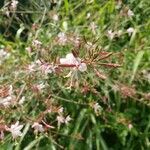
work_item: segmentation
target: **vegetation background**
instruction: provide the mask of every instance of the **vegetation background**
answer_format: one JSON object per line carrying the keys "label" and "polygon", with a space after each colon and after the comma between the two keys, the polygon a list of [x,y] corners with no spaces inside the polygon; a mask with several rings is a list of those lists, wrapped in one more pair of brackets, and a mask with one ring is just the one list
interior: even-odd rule
{"label": "vegetation background", "polygon": [[[11,6],[13,1],[5,0],[0,0],[0,88],[11,86],[12,84],[15,103],[5,107],[3,100],[5,96],[4,91],[0,90],[0,126],[6,125],[9,127],[14,123],[18,121],[24,125],[22,132],[22,136],[15,139],[12,138],[11,134],[0,127],[1,134],[4,131],[4,137],[1,135],[0,148],[2,150],[22,149],[27,150],[31,149],[44,150],[50,149],[87,150],[146,150],[150,149],[150,0],[47,0],[19,0],[15,7]],[[86,61],[90,60],[94,61],[94,65],[87,64],[87,70],[83,72],[78,71],[77,77],[74,80],[73,77],[65,78],[71,68],[62,68],[46,75],[37,71],[33,72],[26,69],[29,65],[33,65],[37,60],[53,65],[58,64],[60,58],[64,58],[67,53],[76,53],[81,58]],[[43,126],[44,132],[35,133],[32,125],[35,121]],[[62,118],[62,108],[63,110],[63,115],[71,117],[68,122],[59,124],[58,116]],[[5,59],[2,50],[8,53],[9,57]],[[22,97],[26,98],[23,103],[19,103]],[[37,85],[44,85],[43,87],[37,88]],[[104,60],[100,57],[107,57]],[[105,63],[109,65],[102,65]],[[46,127],[50,125],[53,127]]]}

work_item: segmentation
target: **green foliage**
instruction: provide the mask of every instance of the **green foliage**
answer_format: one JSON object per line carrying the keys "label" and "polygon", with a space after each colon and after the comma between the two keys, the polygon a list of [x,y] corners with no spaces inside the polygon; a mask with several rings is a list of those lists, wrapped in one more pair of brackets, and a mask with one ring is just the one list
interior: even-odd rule
{"label": "green foliage", "polygon": [[[17,150],[21,149],[28,150],[32,149],[45,150],[49,149],[88,150],[146,150],[150,149],[150,56],[150,2],[147,0],[131,0],[125,1],[107,0],[80,0],[76,1],[72,0],[36,0],[26,1],[20,0],[15,10],[11,10],[11,2],[5,0],[0,10],[1,15],[0,18],[0,50],[3,50],[10,54],[9,58],[0,57],[0,131],[4,131],[5,135],[0,142],[2,150]],[[73,76],[65,77],[72,68],[59,67],[59,62],[60,58],[65,58],[65,55],[72,52],[79,54],[80,58],[87,63],[87,70],[83,72],[77,71]],[[18,119],[23,126],[21,138],[13,139],[9,131],[1,126],[6,125],[9,129]],[[12,85],[15,102],[6,108],[2,103],[5,96],[5,88],[10,86]],[[52,65],[54,72],[45,74],[37,69],[37,60],[46,65]],[[36,121],[44,127],[44,132],[35,133],[33,126]],[[66,119],[68,115],[72,118],[68,123],[58,123],[57,117],[63,115]],[[59,39],[59,33],[65,33],[67,40],[63,45]],[[34,65],[35,69],[32,73],[28,67]],[[18,103],[23,96],[26,100],[21,104]],[[129,28],[135,29],[132,33],[127,32]],[[44,84],[44,88],[38,89],[37,85],[41,85]],[[130,10],[135,14],[130,16],[127,12]],[[63,114],[59,113],[61,107],[64,107]],[[106,59],[100,59],[107,55],[111,55]],[[114,65],[122,65],[116,68]],[[33,44],[38,41],[42,43]],[[109,66],[102,64],[109,64]],[[79,46],[76,42],[79,42]]]}

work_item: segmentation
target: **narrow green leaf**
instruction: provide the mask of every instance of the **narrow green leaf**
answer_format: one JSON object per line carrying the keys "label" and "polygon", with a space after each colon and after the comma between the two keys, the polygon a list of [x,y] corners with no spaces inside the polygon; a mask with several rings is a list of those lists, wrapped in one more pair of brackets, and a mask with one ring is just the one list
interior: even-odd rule
{"label": "narrow green leaf", "polygon": [[141,61],[144,54],[144,51],[139,51],[134,61],[132,74],[130,82],[131,84],[134,79],[136,73],[139,65]]}

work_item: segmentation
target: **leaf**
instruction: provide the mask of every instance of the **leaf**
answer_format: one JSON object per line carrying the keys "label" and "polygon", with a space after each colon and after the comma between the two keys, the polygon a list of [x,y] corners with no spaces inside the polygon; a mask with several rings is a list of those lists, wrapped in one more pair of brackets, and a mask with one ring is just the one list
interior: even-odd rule
{"label": "leaf", "polygon": [[131,84],[134,79],[136,73],[139,65],[141,61],[144,54],[144,51],[139,51],[134,61],[132,74],[130,82]]}

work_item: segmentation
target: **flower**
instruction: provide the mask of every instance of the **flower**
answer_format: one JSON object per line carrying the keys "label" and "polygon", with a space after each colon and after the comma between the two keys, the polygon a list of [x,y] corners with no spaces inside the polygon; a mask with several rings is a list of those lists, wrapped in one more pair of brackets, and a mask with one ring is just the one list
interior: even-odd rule
{"label": "flower", "polygon": [[128,128],[130,131],[133,127],[133,126],[130,122],[130,124],[128,124]]}
{"label": "flower", "polygon": [[72,119],[69,115],[65,118],[64,123],[67,124],[68,124]]}
{"label": "flower", "polygon": [[0,49],[0,64],[1,66],[2,62],[10,57],[10,53],[6,52],[4,49]]}
{"label": "flower", "polygon": [[11,96],[7,96],[7,97],[1,99],[0,97],[0,105],[4,105],[2,106],[7,107],[11,105],[13,101],[13,98]]}
{"label": "flower", "polygon": [[61,115],[59,115],[58,117],[57,115],[58,126],[60,126],[60,124],[65,122],[65,118]]}
{"label": "flower", "polygon": [[71,53],[70,53],[66,55],[66,58],[60,58],[60,64],[67,65],[74,65],[75,66],[74,69],[76,67],[79,71],[83,72],[87,70],[87,65],[84,63],[82,63],[81,59],[77,57],[78,58],[74,57],[75,56]]}
{"label": "flower", "polygon": [[2,106],[7,107],[14,103],[15,97],[13,94],[13,88],[11,84],[9,87],[5,89],[4,87],[4,89],[0,89],[2,92],[3,93],[0,97],[0,105],[4,105]]}
{"label": "flower", "polygon": [[17,0],[12,0],[11,5],[12,10],[15,10],[17,8],[18,2]]}
{"label": "flower", "polygon": [[45,88],[45,84],[43,83],[39,83],[41,84],[36,85],[36,89],[37,87],[38,91],[43,91],[41,90]]}
{"label": "flower", "polygon": [[23,125],[19,125],[19,121],[18,120],[15,124],[11,125],[11,127],[6,129],[10,132],[11,132],[12,135],[15,140],[18,136],[22,136],[22,134],[20,130],[23,128]]}
{"label": "flower", "polygon": [[127,29],[127,32],[130,37],[131,35],[135,30],[135,29],[131,27]]}
{"label": "flower", "polygon": [[27,67],[27,69],[28,73],[31,73],[37,70],[34,68],[36,68],[36,64],[32,63],[33,64],[29,64]]}
{"label": "flower", "polygon": [[91,15],[91,13],[89,11],[86,16],[87,19],[89,19]]}
{"label": "flower", "polygon": [[21,105],[23,104],[25,100],[25,96],[23,96],[19,101],[18,103]]}
{"label": "flower", "polygon": [[65,45],[67,41],[67,37],[65,33],[64,32],[60,32],[58,35],[58,43],[61,45]]}
{"label": "flower", "polygon": [[93,106],[94,111],[97,115],[100,111],[101,109],[101,106],[97,103],[96,102]]}
{"label": "flower", "polygon": [[114,38],[115,34],[116,33],[112,32],[112,30],[108,30],[107,34],[108,32],[108,36],[110,39],[111,40]]}
{"label": "flower", "polygon": [[52,18],[54,21],[58,21],[59,20],[59,16],[56,14],[55,13],[52,17]]}
{"label": "flower", "polygon": [[61,114],[63,113],[64,109],[63,107],[62,107],[58,109],[58,113]]}
{"label": "flower", "polygon": [[32,42],[32,46],[36,48],[40,48],[42,44],[39,40],[33,40]]}
{"label": "flower", "polygon": [[47,63],[43,63],[40,67],[41,72],[45,74],[46,75],[55,71],[55,67]]}
{"label": "flower", "polygon": [[43,125],[38,123],[39,122],[34,122],[34,125],[33,123],[32,128],[34,128],[34,132],[36,133],[40,132],[44,132],[44,130]]}
{"label": "flower", "polygon": [[130,8],[127,13],[129,17],[135,16],[134,15],[133,11],[130,10]]}
{"label": "flower", "polygon": [[93,34],[96,34],[96,30],[97,26],[95,23],[96,22],[91,22],[90,24],[90,28]]}

